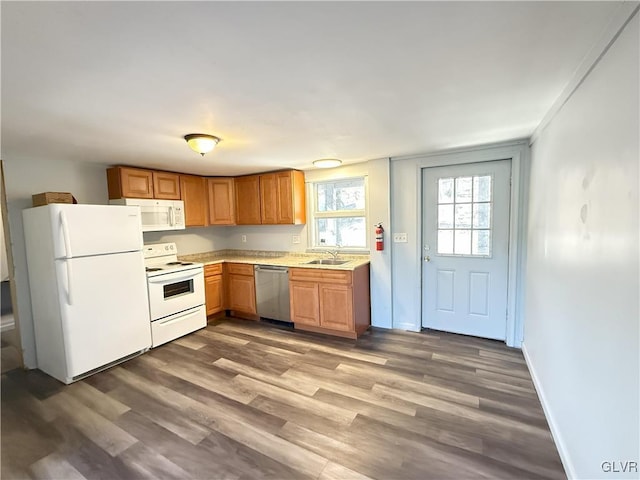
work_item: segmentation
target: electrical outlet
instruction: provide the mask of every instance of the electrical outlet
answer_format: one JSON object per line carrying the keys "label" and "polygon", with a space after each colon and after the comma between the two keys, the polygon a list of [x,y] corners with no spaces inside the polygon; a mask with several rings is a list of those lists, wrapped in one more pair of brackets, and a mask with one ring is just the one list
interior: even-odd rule
{"label": "electrical outlet", "polygon": [[245,235],[241,235],[241,241],[242,243],[246,243],[247,240],[247,236]]}
{"label": "electrical outlet", "polygon": [[393,242],[396,243],[407,243],[408,241],[407,233],[394,233],[393,236]]}
{"label": "electrical outlet", "polygon": [[292,244],[300,244],[300,236],[298,235],[292,235]]}

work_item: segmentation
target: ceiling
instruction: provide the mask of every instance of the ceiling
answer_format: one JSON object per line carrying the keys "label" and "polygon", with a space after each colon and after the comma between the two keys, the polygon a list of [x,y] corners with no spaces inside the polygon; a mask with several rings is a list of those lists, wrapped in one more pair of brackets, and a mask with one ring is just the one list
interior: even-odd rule
{"label": "ceiling", "polygon": [[[316,158],[337,157],[348,163],[521,138],[531,135],[620,5],[616,2],[77,2],[1,2],[2,39],[2,158],[8,161],[34,158],[136,165],[206,175],[233,175],[290,167],[308,169]],[[215,151],[202,157],[189,149],[182,136],[189,133],[209,133],[223,138]]]}

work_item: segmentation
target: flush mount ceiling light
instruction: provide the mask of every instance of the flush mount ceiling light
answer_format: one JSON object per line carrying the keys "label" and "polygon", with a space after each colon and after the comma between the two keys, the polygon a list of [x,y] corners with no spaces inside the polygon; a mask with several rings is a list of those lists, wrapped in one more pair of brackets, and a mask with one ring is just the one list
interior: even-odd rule
{"label": "flush mount ceiling light", "polygon": [[332,158],[327,158],[325,159],[321,159],[313,161],[313,165],[318,168],[331,168],[340,166],[342,163],[342,161],[338,159]]}
{"label": "flush mount ceiling light", "polygon": [[215,147],[220,140],[220,138],[211,135],[205,134],[187,134],[184,138],[188,144],[191,149],[203,156],[207,153],[211,152]]}

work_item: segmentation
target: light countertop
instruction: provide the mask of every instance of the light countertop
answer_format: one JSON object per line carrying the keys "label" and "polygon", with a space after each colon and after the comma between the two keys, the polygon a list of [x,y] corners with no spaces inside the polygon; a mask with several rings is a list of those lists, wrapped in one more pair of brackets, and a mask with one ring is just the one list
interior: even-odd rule
{"label": "light countertop", "polygon": [[340,265],[312,264],[307,263],[316,259],[328,259],[332,257],[325,253],[308,253],[288,252],[241,250],[222,250],[216,251],[185,255],[178,256],[180,260],[198,262],[209,264],[224,263],[224,262],[280,266],[319,269],[344,270],[351,271],[357,268],[370,263],[370,257],[367,255],[357,255],[339,254],[338,260],[347,260],[347,262]]}

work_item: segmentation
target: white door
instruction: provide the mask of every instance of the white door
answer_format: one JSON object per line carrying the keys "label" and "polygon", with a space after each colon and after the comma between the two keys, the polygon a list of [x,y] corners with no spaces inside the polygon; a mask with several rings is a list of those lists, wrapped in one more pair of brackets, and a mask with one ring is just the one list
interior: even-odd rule
{"label": "white door", "polygon": [[506,334],[511,160],[427,168],[423,171],[422,327],[488,338],[505,340]]}
{"label": "white door", "polygon": [[49,206],[54,236],[54,258],[69,258],[141,250],[143,245],[142,231],[139,207],[130,206],[53,204]]}
{"label": "white door", "polygon": [[151,346],[151,331],[144,264],[141,251],[120,254],[56,260],[57,277],[62,313],[62,323],[68,380],[74,377]]}

